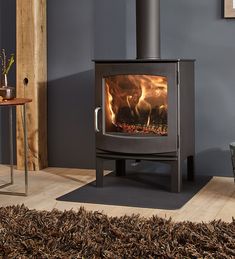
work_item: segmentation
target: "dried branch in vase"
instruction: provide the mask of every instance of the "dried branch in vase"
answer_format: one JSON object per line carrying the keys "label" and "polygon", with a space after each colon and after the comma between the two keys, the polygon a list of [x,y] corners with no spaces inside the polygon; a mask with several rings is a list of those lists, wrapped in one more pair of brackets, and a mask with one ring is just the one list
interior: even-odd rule
{"label": "dried branch in vase", "polygon": [[12,67],[13,64],[15,60],[14,59],[14,54],[11,54],[10,58],[8,60],[7,57],[5,49],[2,49],[0,56],[2,68],[1,71],[2,69],[2,74],[4,78],[4,86],[6,87],[8,86],[8,82],[7,77],[11,67]]}
{"label": "dried branch in vase", "polygon": [[4,86],[0,87],[0,95],[2,98],[6,100],[15,98],[15,88],[13,87],[9,87],[8,84],[8,74],[15,60],[14,59],[14,54],[11,54],[9,58],[7,58],[7,55],[5,49],[2,49],[0,54],[1,66],[1,79],[3,76],[3,85]]}

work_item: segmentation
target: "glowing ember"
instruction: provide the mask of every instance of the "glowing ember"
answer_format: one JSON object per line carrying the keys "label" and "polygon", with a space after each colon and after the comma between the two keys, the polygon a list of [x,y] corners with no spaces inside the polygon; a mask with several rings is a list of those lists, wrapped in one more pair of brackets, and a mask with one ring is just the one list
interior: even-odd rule
{"label": "glowing ember", "polygon": [[118,132],[127,133],[136,133],[151,134],[155,134],[163,136],[167,136],[167,125],[160,125],[152,126],[144,125],[146,126],[138,125],[129,125],[124,123],[122,124],[118,124],[117,126],[117,130]]}
{"label": "glowing ember", "polygon": [[117,75],[105,78],[106,112],[106,131],[113,132],[117,132],[141,134],[155,134],[161,136],[167,136],[167,80],[165,77],[148,75]]}

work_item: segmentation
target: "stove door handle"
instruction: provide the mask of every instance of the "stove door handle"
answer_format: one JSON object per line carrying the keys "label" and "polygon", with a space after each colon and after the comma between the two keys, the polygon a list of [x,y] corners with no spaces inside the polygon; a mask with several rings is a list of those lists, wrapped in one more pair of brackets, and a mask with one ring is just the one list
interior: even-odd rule
{"label": "stove door handle", "polygon": [[97,107],[96,109],[95,107],[94,114],[94,122],[95,132],[97,132],[97,133],[101,131],[99,130],[98,125],[98,114],[101,109],[101,107]]}

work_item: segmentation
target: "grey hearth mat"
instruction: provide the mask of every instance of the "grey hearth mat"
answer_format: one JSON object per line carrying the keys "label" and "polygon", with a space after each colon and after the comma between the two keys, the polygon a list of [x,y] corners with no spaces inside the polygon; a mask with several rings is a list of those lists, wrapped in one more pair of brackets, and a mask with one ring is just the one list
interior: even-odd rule
{"label": "grey hearth mat", "polygon": [[62,196],[57,198],[58,201],[63,201],[98,204],[112,205],[136,207],[172,210],[181,208],[185,204],[203,187],[210,181],[211,177],[207,176],[196,176],[194,182],[190,182],[183,179],[183,185],[181,193],[171,193],[169,190],[170,176],[166,174],[161,174],[141,172],[128,172],[125,177],[118,177],[112,172],[104,177],[104,188],[97,188],[94,181],[83,186]]}

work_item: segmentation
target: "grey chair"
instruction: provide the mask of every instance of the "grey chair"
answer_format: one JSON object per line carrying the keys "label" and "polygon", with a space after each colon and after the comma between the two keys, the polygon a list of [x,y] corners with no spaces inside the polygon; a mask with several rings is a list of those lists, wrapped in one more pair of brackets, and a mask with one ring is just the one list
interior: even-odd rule
{"label": "grey chair", "polygon": [[234,180],[235,183],[235,142],[233,142],[229,144],[231,155],[232,166],[233,170]]}

